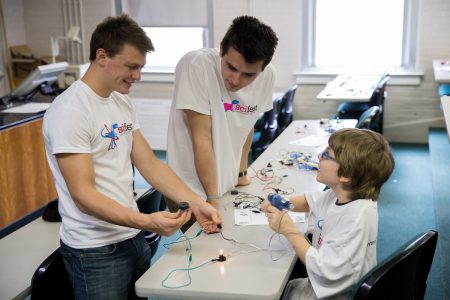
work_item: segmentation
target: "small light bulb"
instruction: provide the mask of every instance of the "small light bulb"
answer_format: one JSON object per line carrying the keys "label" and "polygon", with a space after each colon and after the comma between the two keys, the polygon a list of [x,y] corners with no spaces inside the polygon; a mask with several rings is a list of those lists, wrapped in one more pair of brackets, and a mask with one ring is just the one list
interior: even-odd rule
{"label": "small light bulb", "polygon": [[223,254],[223,250],[221,249],[219,250],[219,254],[218,261],[222,262],[227,260],[226,259],[226,258]]}

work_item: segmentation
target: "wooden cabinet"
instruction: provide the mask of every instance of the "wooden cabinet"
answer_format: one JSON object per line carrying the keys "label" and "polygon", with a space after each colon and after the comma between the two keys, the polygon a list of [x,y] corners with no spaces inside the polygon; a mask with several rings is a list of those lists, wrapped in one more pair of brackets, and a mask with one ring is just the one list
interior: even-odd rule
{"label": "wooden cabinet", "polygon": [[42,133],[42,117],[28,122],[0,131],[0,228],[5,226],[38,209],[57,197],[56,191],[52,175],[46,159],[44,143]]}

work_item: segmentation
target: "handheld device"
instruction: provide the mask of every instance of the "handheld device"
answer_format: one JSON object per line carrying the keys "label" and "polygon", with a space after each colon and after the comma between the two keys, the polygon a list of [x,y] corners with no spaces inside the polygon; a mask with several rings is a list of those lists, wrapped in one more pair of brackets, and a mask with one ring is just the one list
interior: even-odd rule
{"label": "handheld device", "polygon": [[280,210],[291,210],[293,209],[293,205],[288,198],[276,193],[270,193],[268,196],[268,201],[275,207]]}
{"label": "handheld device", "polygon": [[189,203],[184,201],[180,202],[179,201],[178,207],[180,211],[187,211],[185,210],[189,209]]}

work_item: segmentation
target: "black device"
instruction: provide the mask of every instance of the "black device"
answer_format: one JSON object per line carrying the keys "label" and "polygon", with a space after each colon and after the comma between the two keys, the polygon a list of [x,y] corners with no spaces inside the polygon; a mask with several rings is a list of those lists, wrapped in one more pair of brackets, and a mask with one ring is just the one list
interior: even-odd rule
{"label": "black device", "polygon": [[187,211],[185,210],[189,209],[189,203],[184,201],[180,202],[179,201],[178,207],[180,211]]}

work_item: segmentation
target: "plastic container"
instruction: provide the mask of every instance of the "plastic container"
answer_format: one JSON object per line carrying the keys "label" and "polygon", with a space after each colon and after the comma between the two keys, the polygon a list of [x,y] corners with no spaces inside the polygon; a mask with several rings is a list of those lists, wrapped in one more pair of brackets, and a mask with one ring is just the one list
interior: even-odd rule
{"label": "plastic container", "polygon": [[275,193],[270,193],[268,196],[268,200],[271,204],[272,205],[280,210],[291,210],[295,207],[294,206],[290,201],[289,199],[279,194]]}

